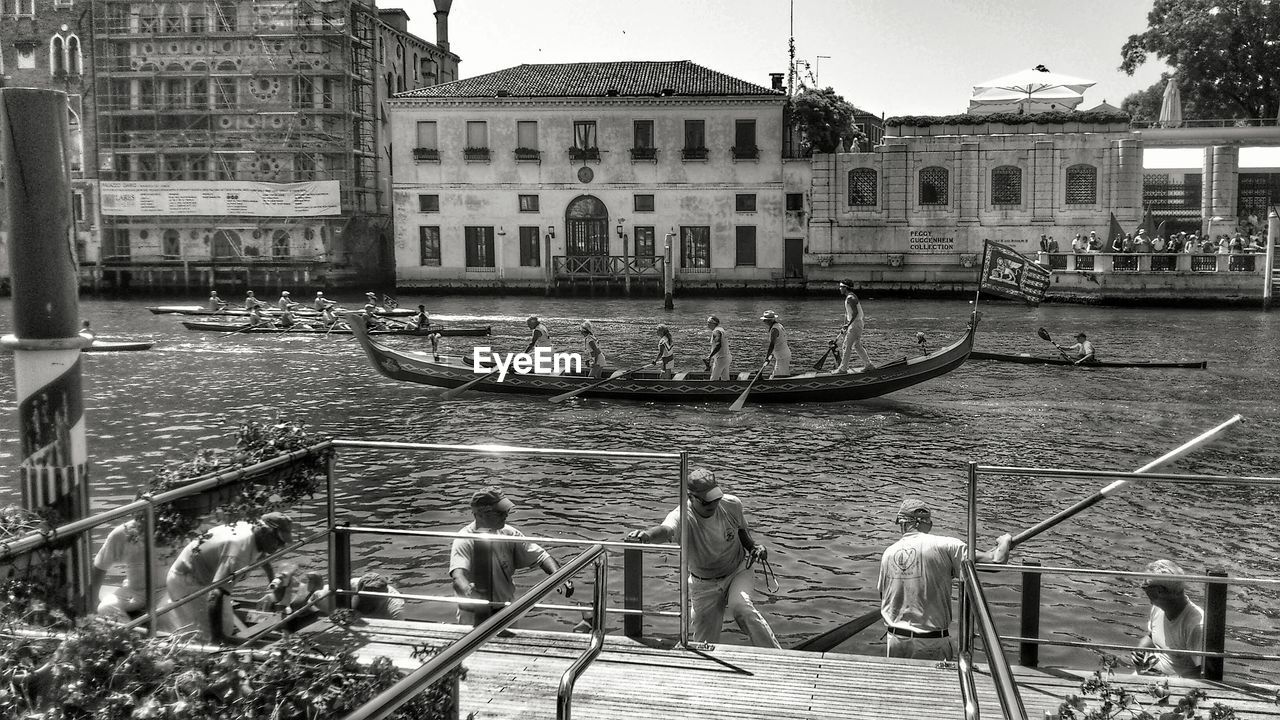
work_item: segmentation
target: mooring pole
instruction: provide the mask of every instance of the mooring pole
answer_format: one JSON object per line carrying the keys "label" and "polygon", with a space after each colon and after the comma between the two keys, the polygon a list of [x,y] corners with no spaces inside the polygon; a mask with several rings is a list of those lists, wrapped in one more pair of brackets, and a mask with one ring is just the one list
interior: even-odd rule
{"label": "mooring pole", "polygon": [[[12,281],[14,334],[5,336],[0,343],[13,350],[20,450],[19,479],[24,508],[51,513],[50,522],[57,526],[89,515],[89,492],[80,350],[89,341],[79,335],[78,284],[70,187],[67,95],[60,91],[26,88],[0,88],[0,158],[6,168],[6,188],[9,217],[9,252]],[[86,596],[90,574],[89,534],[61,541],[66,549],[63,584],[70,606],[84,613],[97,601]]]}
{"label": "mooring pole", "polygon": [[674,274],[673,259],[673,241],[676,233],[672,232],[665,235],[664,250],[665,255],[664,260],[663,274],[664,296],[664,310],[674,310],[673,295]]}
{"label": "mooring pole", "polygon": [[1274,269],[1276,245],[1280,242],[1280,212],[1275,205],[1271,205],[1268,211],[1267,233],[1264,274],[1263,303],[1263,310],[1268,312],[1271,308],[1275,283],[1274,274]]}

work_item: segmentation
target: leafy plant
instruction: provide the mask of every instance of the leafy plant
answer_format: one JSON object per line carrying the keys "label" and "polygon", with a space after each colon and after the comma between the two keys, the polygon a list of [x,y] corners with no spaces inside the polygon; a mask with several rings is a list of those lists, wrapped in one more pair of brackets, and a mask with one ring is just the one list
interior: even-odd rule
{"label": "leafy plant", "polygon": [[[317,444],[321,439],[308,432],[301,422],[278,419],[273,423],[245,422],[238,425],[234,447],[230,451],[202,448],[189,460],[158,471],[138,493],[138,498],[180,488],[215,475],[252,465]],[[265,513],[289,507],[319,490],[326,476],[330,450],[309,454],[287,465],[251,475],[230,490],[230,497],[218,504],[219,517],[226,522],[255,521]],[[155,542],[159,545],[174,548],[200,535],[199,528],[204,514],[189,504],[179,501],[158,506],[155,510]],[[143,527],[140,513],[138,527]]]}
{"label": "leafy plant", "polygon": [[[67,627],[74,612],[70,597],[66,590],[69,585],[66,576],[66,543],[47,543],[39,549],[10,558],[0,563],[0,612],[36,624]],[[0,550],[8,550],[11,542],[37,532],[48,538],[53,526],[44,515],[11,505],[0,508]]]}
{"label": "leafy plant", "polygon": [[1167,679],[1156,679],[1140,692],[1135,692],[1115,682],[1115,669],[1121,662],[1116,656],[1099,652],[1099,668],[1081,684],[1081,695],[1071,695],[1060,704],[1057,713],[1058,720],[1234,720],[1237,716],[1234,709],[1221,703],[1216,703],[1206,710],[1200,706],[1207,698],[1207,693],[1200,689],[1191,689],[1182,697],[1173,701]]}
{"label": "leafy plant", "polygon": [[815,151],[827,153],[839,152],[841,138],[849,141],[866,139],[864,134],[854,126],[855,108],[831,88],[819,89],[804,88],[791,99],[791,117],[801,131],[803,144]]}
{"label": "leafy plant", "polygon": [[926,127],[940,125],[968,126],[995,123],[1012,125],[1029,124],[1061,124],[1065,123],[1094,124],[1129,123],[1131,118],[1127,113],[1081,111],[1052,111],[1050,112],[1019,114],[1015,113],[997,113],[985,115],[969,114],[961,114],[941,116],[898,116],[890,117],[885,120],[885,126]]}

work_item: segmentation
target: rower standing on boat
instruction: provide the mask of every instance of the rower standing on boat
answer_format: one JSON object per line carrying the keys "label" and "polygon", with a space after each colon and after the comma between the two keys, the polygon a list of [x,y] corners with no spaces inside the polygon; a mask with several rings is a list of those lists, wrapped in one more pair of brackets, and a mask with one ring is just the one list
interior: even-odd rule
{"label": "rower standing on boat", "polygon": [[777,314],[771,310],[763,312],[761,320],[766,323],[769,330],[769,344],[766,351],[765,364],[772,358],[774,362],[774,370],[770,377],[775,378],[791,375],[789,366],[791,355],[785,332],[785,328],[778,320]]}
{"label": "rower standing on boat", "polygon": [[527,326],[531,329],[532,333],[531,339],[524,352],[528,353],[533,351],[535,347],[544,347],[551,348],[552,346],[548,329],[546,327],[537,316],[530,316],[526,322]]}
{"label": "rower standing on boat", "polygon": [[849,364],[852,356],[852,351],[856,350],[859,358],[863,363],[865,370],[874,368],[864,347],[862,341],[865,323],[865,316],[860,305],[859,299],[854,292],[854,285],[852,279],[844,279],[839,282],[839,290],[843,293],[846,322],[843,328],[843,335],[841,361],[835,372],[850,372]]}
{"label": "rower standing on boat", "polygon": [[1067,352],[1075,365],[1096,363],[1097,359],[1094,346],[1087,338],[1086,333],[1080,332],[1075,335],[1076,343],[1068,347],[1064,347],[1055,343],[1055,345],[1060,351]]}
{"label": "rower standing on boat", "polygon": [[655,362],[659,364],[660,379],[671,379],[674,374],[674,363],[673,340],[671,332],[665,324],[659,324],[654,332],[658,338],[658,350]]}
{"label": "rower standing on boat", "polygon": [[423,304],[419,304],[417,313],[413,319],[413,326],[416,331],[420,333],[426,333],[430,340],[434,359],[439,360],[438,349],[438,345],[440,334],[438,329],[432,329],[430,318]]}
{"label": "rower standing on boat", "polygon": [[[719,643],[726,609],[755,646],[781,648],[771,627],[752,601],[753,577],[752,566],[756,560],[767,562],[768,548],[752,539],[740,499],[723,492],[711,471],[700,468],[690,471],[688,479],[688,498],[689,544],[686,550],[689,560],[690,627],[693,641]],[[626,541],[643,543],[672,541],[681,539],[680,509],[671,510],[660,525],[627,533]]]}
{"label": "rower standing on boat", "polygon": [[727,341],[726,333],[717,316],[712,315],[707,318],[706,325],[711,335],[711,350],[709,354],[704,360],[704,364],[708,365],[711,380],[729,380],[729,373],[732,360],[732,354]]}
{"label": "rower standing on boat", "polygon": [[[957,538],[931,534],[933,525],[928,505],[920,499],[906,498],[902,503],[895,519],[903,536],[882,554],[878,586],[881,598],[881,614],[887,628],[887,657],[939,660],[955,660],[955,647],[950,638],[952,581],[962,576],[962,563],[967,557],[967,545]],[[1007,563],[1012,537],[1007,533],[998,538],[996,548],[975,554],[978,562]]]}
{"label": "rower standing on boat", "polygon": [[[526,541],[479,541],[469,538],[455,538],[451,546],[449,571],[457,597],[489,601],[490,606],[458,605],[458,623],[478,625],[496,611],[494,604],[510,603],[516,596],[512,578],[515,570],[537,566],[550,576],[560,568],[556,560],[537,544]],[[493,534],[511,537],[523,537],[523,533],[506,522],[509,512],[516,506],[499,488],[490,486],[472,494],[470,505],[473,521],[458,531],[464,534]],[[574,587],[571,579],[562,586],[565,597],[572,597]]]}
{"label": "rower standing on boat", "polygon": [[602,351],[598,340],[594,334],[592,324],[588,321],[583,321],[580,326],[584,351],[589,367],[589,376],[594,379],[601,378],[606,358]]}
{"label": "rower standing on boat", "polygon": [[219,296],[216,290],[213,290],[207,302],[207,309],[215,312],[224,310],[229,304]]}

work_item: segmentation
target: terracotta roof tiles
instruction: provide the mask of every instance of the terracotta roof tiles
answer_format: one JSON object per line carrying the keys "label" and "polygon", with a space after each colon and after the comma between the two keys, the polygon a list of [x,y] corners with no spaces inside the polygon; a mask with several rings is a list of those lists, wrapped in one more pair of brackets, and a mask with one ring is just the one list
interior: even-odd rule
{"label": "terracotta roof tiles", "polygon": [[397,94],[397,98],[551,97],[613,97],[692,96],[782,96],[782,92],[747,82],[685,60],[681,61],[641,61],[527,64],[449,83],[421,88]]}

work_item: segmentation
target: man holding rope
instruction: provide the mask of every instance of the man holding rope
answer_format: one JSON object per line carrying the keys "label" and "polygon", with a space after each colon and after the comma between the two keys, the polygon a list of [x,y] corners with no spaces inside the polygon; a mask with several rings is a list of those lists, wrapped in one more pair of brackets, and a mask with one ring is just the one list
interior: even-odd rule
{"label": "man holding rope", "polygon": [[[726,608],[755,647],[781,647],[768,623],[750,598],[753,585],[752,566],[757,559],[767,568],[768,548],[752,539],[740,499],[722,492],[712,471],[699,468],[690,472],[688,481],[689,561],[690,626],[693,641],[719,643]],[[625,538],[628,542],[665,542],[681,537],[680,512],[677,507],[669,513],[661,524],[644,530],[631,531]]]}
{"label": "man holding rope", "polygon": [[[895,519],[903,536],[883,553],[878,585],[881,597],[881,614],[887,629],[887,657],[941,660],[954,660],[956,651],[948,632],[952,617],[951,602],[952,581],[961,577],[961,568],[968,551],[965,542],[952,537],[930,534],[933,526],[928,505],[918,498],[907,498],[902,503]],[[1008,533],[998,538],[996,547],[989,551],[976,553],[977,562],[1007,563],[1012,540]]]}

